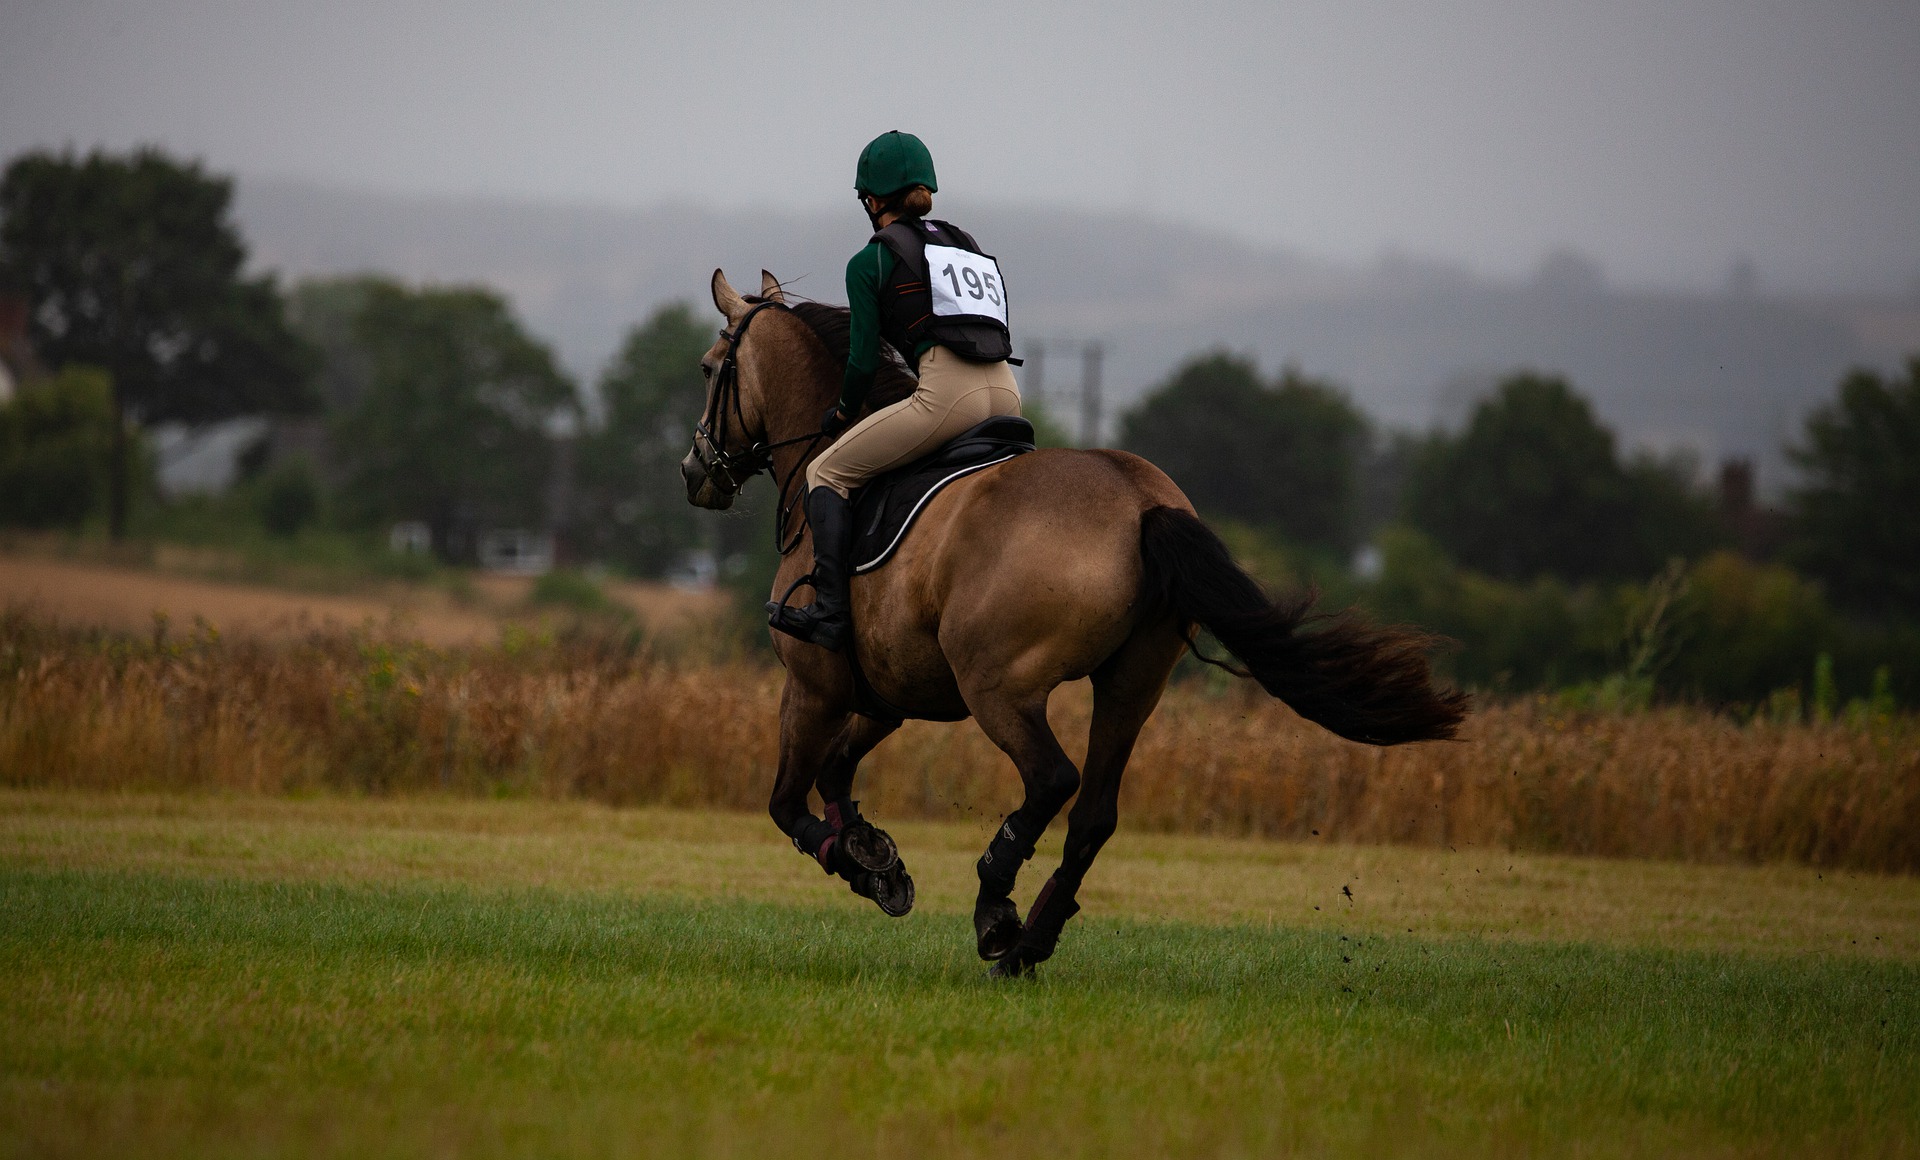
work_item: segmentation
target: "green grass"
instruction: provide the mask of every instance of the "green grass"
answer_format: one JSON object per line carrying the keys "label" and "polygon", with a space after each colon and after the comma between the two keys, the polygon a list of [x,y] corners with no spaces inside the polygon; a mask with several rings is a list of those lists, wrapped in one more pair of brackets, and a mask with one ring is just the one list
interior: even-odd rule
{"label": "green grass", "polygon": [[1516,1153],[1591,1155],[1913,1153],[1920,1149],[1920,968],[1905,962],[1371,935],[1270,926],[1085,920],[1036,982],[995,985],[982,977],[963,914],[937,913],[894,922],[850,899],[820,906],[428,883],[349,884],[10,865],[0,878],[0,1150],[15,1155],[805,1154],[809,1156]]}

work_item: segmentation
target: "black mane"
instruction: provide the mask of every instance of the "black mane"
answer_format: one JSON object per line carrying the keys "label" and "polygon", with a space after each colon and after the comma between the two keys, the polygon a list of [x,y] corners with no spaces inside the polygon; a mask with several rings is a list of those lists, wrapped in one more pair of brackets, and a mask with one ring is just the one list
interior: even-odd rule
{"label": "black mane", "polygon": [[[835,362],[844,367],[850,346],[850,312],[848,308],[832,306],[808,300],[799,300],[789,303],[791,312],[809,327],[824,345]],[[873,389],[866,404],[869,412],[906,398],[917,388],[917,382],[892,346],[883,339],[880,360]]]}

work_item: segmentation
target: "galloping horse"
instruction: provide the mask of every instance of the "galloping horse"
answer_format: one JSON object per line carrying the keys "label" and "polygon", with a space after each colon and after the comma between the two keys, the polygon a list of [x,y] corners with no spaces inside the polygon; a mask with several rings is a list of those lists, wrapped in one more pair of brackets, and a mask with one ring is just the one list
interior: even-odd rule
{"label": "galloping horse", "polygon": [[[1023,975],[1052,954],[1085,874],[1117,825],[1117,796],[1131,749],[1198,625],[1207,628],[1264,688],[1306,718],[1347,739],[1380,746],[1451,737],[1468,709],[1465,694],[1433,687],[1426,653],[1433,639],[1415,630],[1369,625],[1350,614],[1309,615],[1312,596],[1277,604],[1241,569],[1168,476],[1138,456],[1115,450],[1038,450],[957,480],[934,497],[890,564],[852,580],[853,659],[872,691],[908,716],[948,721],[970,716],[1018,768],[1025,799],[1002,823],[977,866],[976,948],[998,976]],[[724,510],[747,478],[768,469],[781,484],[779,535],[791,510],[789,491],[809,456],[826,444],[819,419],[838,397],[847,347],[847,311],[788,299],[764,270],[760,295],[742,296],[717,269],[710,290],[728,325],[701,362],[708,381],[705,414],[682,468],[691,504]],[[898,723],[858,714],[850,657],[773,633],[774,648],[788,673],[781,700],[779,764],[769,814],[794,843],[894,915],[912,906],[912,889],[891,839],[851,812],[850,789],[859,763]],[[1048,697],[1061,683],[1091,677],[1094,709],[1084,769],[1077,770],[1047,724]],[[1022,922],[1012,898],[1017,873],[1050,823],[1075,793],[1062,861]],[[807,534],[799,530],[786,545],[773,596],[802,580],[812,556]],[[869,407],[903,398],[913,381],[902,367],[887,365]],[[827,820],[812,816],[807,795],[818,789]]]}

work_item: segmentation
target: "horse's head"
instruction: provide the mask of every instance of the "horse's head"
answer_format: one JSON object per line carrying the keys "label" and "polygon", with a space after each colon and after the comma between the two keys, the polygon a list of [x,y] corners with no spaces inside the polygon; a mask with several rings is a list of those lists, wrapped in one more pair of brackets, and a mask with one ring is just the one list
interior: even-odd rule
{"label": "horse's head", "polygon": [[770,307],[784,306],[785,300],[779,281],[763,269],[761,294],[753,300],[740,295],[729,283],[722,270],[716,269],[710,284],[714,304],[727,323],[700,363],[707,386],[702,419],[696,426],[692,447],[680,466],[691,505],[714,510],[727,510],[747,480],[770,464],[763,389],[758,370],[761,361],[747,356],[748,332],[755,317]]}

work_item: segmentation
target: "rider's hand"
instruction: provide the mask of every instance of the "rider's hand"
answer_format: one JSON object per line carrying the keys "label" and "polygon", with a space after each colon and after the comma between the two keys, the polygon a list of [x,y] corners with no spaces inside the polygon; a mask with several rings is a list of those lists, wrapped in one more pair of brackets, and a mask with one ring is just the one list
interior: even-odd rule
{"label": "rider's hand", "polygon": [[823,434],[834,435],[845,429],[852,422],[850,417],[840,406],[836,405],[829,409],[822,420],[821,429]]}

